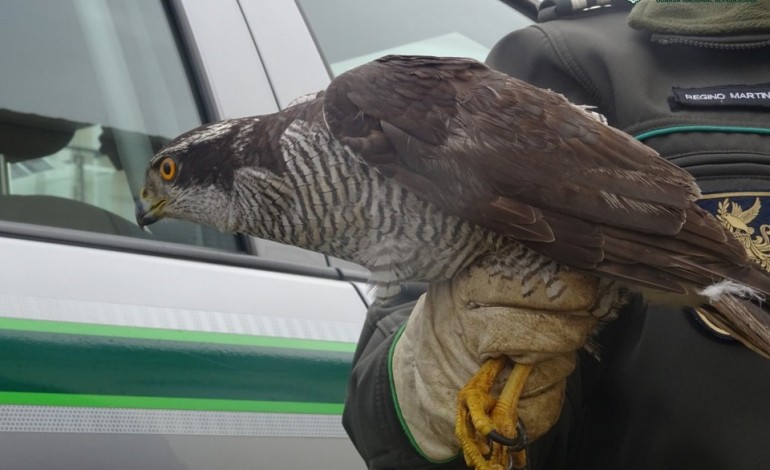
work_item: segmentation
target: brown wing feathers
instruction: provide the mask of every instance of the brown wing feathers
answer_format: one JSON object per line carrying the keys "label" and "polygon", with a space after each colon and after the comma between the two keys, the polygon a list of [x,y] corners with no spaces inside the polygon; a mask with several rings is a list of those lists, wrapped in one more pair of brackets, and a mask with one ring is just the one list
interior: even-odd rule
{"label": "brown wing feathers", "polygon": [[327,124],[336,137],[357,152],[365,162],[448,212],[507,235],[564,264],[663,290],[683,291],[686,284],[705,286],[726,277],[748,284],[770,294],[770,279],[749,265],[743,248],[723,230],[716,220],[693,204],[700,194],[691,176],[632,138],[597,121],[561,97],[493,71],[478,62],[465,59],[410,57],[386,57],[335,78],[327,91],[324,105]]}

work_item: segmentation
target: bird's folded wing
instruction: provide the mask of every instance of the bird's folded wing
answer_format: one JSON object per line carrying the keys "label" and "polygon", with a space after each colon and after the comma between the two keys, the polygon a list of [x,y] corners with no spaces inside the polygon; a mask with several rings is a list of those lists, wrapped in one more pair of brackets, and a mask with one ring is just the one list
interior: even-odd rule
{"label": "bird's folded wing", "polygon": [[[594,269],[619,278],[637,278],[641,283],[678,291],[677,281],[691,282],[692,277],[702,280],[710,277],[711,266],[724,262],[726,248],[715,248],[715,244],[728,244],[727,252],[740,257],[740,246],[726,234],[713,218],[704,221],[699,212],[684,226],[699,191],[691,176],[631,137],[600,122],[562,96],[493,71],[481,63],[468,59],[390,56],[354,69],[334,79],[324,99],[324,117],[332,133],[365,163],[448,212],[510,236],[563,263],[585,269]],[[644,244],[663,253],[650,261],[621,259],[620,252]],[[672,253],[682,258],[673,266],[658,265],[656,259],[668,258]],[[661,241],[674,235],[677,243],[661,245]]]}

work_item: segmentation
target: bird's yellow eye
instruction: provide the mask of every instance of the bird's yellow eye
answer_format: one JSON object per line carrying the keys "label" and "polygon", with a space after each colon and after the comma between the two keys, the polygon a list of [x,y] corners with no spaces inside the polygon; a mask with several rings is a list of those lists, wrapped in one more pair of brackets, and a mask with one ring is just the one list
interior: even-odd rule
{"label": "bird's yellow eye", "polygon": [[175,177],[177,168],[176,167],[176,163],[171,157],[166,157],[161,161],[159,169],[161,178],[166,181],[171,181]]}

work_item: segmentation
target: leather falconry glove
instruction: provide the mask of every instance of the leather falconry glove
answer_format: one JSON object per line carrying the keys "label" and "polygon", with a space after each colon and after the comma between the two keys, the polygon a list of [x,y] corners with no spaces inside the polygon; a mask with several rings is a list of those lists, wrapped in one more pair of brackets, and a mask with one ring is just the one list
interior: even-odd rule
{"label": "leather falconry glove", "polygon": [[[523,294],[521,280],[513,280],[502,275],[491,275],[485,268],[471,267],[448,281],[433,283],[418,302],[392,350],[391,369],[396,403],[402,423],[418,452],[430,461],[438,462],[453,459],[463,448],[468,464],[477,468],[498,468],[493,465],[478,462],[468,456],[468,450],[455,435],[458,395],[487,359],[504,356],[519,364],[532,364],[518,403],[518,414],[531,441],[548,431],[558,419],[564,398],[567,378],[574,369],[577,351],[584,346],[598,323],[622,303],[616,294],[604,294],[608,289],[597,278],[564,269],[555,276],[566,294],[554,299],[551,286],[541,284]],[[511,368],[507,368],[491,382],[492,391],[499,390]],[[483,455],[491,450],[484,442],[479,442]]]}

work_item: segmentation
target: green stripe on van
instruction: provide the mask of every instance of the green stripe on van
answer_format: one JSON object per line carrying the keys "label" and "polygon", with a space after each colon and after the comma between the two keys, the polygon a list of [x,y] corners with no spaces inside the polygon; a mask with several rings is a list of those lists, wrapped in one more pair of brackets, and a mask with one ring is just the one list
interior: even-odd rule
{"label": "green stripe on van", "polygon": [[13,405],[114,408],[135,409],[193,410],[198,411],[243,412],[272,413],[309,414],[342,415],[343,405],[336,403],[317,403],[208,399],[97,395],[41,393],[11,392],[0,392],[0,404]]}
{"label": "green stripe on van", "polygon": [[23,319],[16,318],[0,317],[0,329],[49,333],[69,334],[123,338],[131,338],[170,341],[179,341],[277,348],[346,352],[353,353],[357,344],[335,341],[260,336],[212,332],[107,325]]}
{"label": "green stripe on van", "polygon": [[[284,409],[308,407],[316,409],[318,404],[342,406],[354,353],[327,348],[288,347],[292,344],[308,346],[306,342],[294,343],[290,340],[279,344],[243,339],[226,342],[213,342],[211,336],[205,336],[206,341],[198,342],[193,335],[181,340],[171,332],[139,328],[107,327],[109,331],[86,325],[37,322],[27,324],[5,321],[0,332],[0,391],[8,397],[68,396],[71,401],[77,396],[87,397],[92,406],[107,406],[92,397],[99,396],[112,403],[136,403],[136,396],[163,408],[174,402],[210,408],[212,404],[236,401],[239,406],[249,406],[253,409]],[[75,331],[76,327],[84,327],[84,332]],[[305,405],[285,405],[298,402]],[[31,331],[22,327],[36,328]]]}

